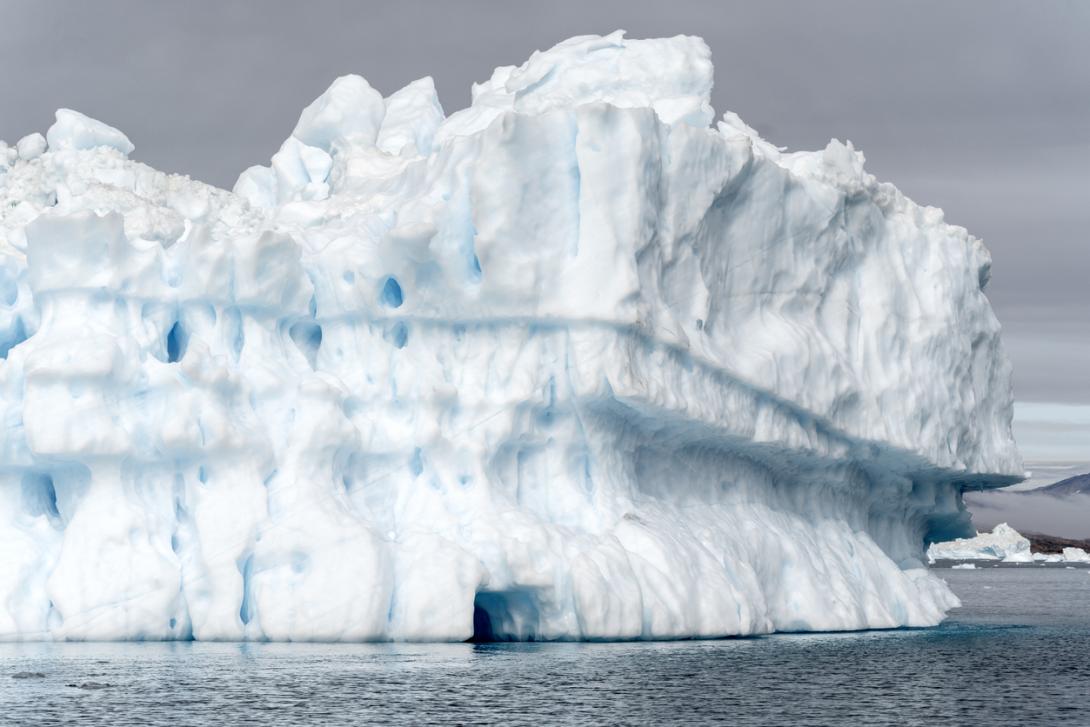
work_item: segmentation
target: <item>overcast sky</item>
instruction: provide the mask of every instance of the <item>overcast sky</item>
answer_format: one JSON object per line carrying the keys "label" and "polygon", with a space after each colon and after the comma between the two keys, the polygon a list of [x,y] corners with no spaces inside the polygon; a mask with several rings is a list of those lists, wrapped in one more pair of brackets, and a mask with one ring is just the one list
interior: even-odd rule
{"label": "overcast sky", "polygon": [[[0,0],[0,138],[11,143],[31,131],[46,131],[56,107],[72,107],[124,130],[136,146],[136,158],[163,170],[179,172],[229,188],[241,169],[266,162],[293,127],[300,111],[338,75],[358,72],[385,94],[425,74],[434,78],[447,114],[468,104],[470,82],[486,79],[495,65],[521,64],[531,53],[573,35],[626,29],[631,37],[699,34],[710,44],[717,72],[713,103],[718,112],[734,110],[769,139],[792,149],[822,148],[831,137],[851,140],[867,155],[868,169],[918,201],[946,209],[947,219],[983,238],[995,257],[989,295],[1004,327],[1007,347],[1015,365],[1016,397],[1023,402],[1090,404],[1090,2],[779,2],[614,1],[538,2],[319,2],[53,2]],[[1027,459],[1090,461],[1090,430],[1085,429],[1063,453],[1027,451]]]}

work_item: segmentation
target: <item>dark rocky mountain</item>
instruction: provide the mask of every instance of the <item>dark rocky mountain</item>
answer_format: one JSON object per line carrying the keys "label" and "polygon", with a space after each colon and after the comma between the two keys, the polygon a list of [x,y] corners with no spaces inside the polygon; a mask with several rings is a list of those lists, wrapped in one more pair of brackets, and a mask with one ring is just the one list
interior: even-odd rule
{"label": "dark rocky mountain", "polygon": [[1041,488],[1029,491],[1028,492],[1040,493],[1058,496],[1064,496],[1076,494],[1090,495],[1090,473],[1071,477]]}
{"label": "dark rocky mountain", "polygon": [[1038,553],[1061,553],[1065,547],[1076,547],[1090,552],[1090,540],[1072,539],[1027,532],[1023,534],[1031,542],[1031,552]]}

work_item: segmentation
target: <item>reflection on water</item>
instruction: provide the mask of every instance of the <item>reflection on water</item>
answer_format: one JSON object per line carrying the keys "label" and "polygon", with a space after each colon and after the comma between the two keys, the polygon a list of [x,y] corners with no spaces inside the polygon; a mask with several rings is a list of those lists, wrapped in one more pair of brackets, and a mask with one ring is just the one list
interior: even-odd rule
{"label": "reflection on water", "polygon": [[1028,567],[941,572],[966,604],[939,628],[860,633],[783,635],[721,641],[608,644],[470,644],[410,645],[141,643],[137,644],[0,644],[0,724],[218,725],[314,725],[423,722],[533,724],[573,723],[892,724],[1078,724],[1090,717],[1090,571]]}

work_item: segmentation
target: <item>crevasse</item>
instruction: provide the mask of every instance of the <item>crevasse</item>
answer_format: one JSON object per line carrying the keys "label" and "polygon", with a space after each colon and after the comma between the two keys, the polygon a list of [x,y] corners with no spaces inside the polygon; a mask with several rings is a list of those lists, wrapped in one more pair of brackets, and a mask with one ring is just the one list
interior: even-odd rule
{"label": "crevasse", "polygon": [[247,169],[231,193],[128,160],[133,146],[121,132],[71,110],[58,111],[56,125],[0,151],[0,637],[7,639],[256,639],[293,640],[652,639],[936,624],[957,600],[922,564],[925,542],[972,533],[960,491],[1015,482],[1023,472],[1011,432],[1010,370],[986,296],[990,256],[978,240],[864,172],[862,154],[836,140],[820,152],[784,153],[729,112],[712,128],[710,51],[698,37],[628,41],[619,33],[570,39],[474,87],[472,106],[446,118],[428,77],[384,98],[359,76],[342,76],[305,111],[269,166]]}

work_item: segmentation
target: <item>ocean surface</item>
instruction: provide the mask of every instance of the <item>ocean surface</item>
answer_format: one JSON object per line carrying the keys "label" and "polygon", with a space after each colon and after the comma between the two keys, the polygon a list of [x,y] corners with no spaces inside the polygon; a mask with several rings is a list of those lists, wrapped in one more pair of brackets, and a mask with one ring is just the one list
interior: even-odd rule
{"label": "ocean surface", "polygon": [[940,571],[965,603],[937,628],[838,634],[785,635],[717,641],[612,644],[348,645],[156,643],[124,644],[0,644],[0,725],[191,725],[520,724],[539,726],[557,724],[911,725],[1090,725],[1090,570],[1028,565]]}

